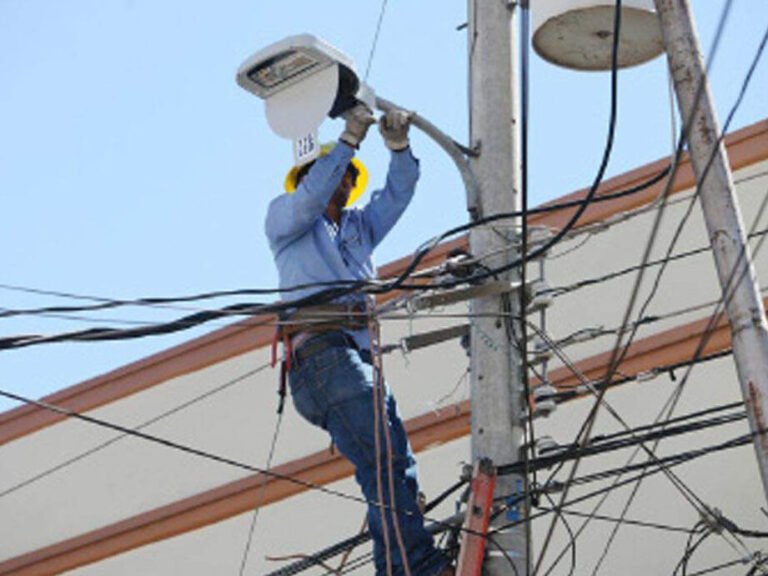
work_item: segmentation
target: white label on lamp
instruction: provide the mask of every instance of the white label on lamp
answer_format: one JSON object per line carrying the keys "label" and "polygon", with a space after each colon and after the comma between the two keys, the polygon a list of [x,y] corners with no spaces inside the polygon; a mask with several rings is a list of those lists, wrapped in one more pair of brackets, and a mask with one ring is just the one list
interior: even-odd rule
{"label": "white label on lamp", "polygon": [[305,164],[317,158],[320,152],[320,147],[318,137],[318,130],[313,130],[315,131],[293,140],[294,164],[298,166]]}

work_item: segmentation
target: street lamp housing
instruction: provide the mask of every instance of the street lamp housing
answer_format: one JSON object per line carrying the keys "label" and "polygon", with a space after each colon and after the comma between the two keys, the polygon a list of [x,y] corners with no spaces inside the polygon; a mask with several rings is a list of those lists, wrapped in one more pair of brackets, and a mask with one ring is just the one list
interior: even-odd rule
{"label": "street lamp housing", "polygon": [[356,95],[361,85],[351,60],[336,48],[310,34],[302,34],[286,38],[261,50],[249,58],[239,67],[236,78],[239,85],[260,98],[267,100],[291,87],[303,82],[334,67],[338,68],[338,82],[332,108],[327,115],[335,118],[356,104]]}

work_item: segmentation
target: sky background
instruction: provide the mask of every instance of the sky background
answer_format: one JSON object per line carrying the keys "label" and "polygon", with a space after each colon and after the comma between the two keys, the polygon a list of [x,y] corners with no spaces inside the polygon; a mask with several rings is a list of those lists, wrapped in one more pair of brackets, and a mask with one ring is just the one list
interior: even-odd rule
{"label": "sky background", "polygon": [[[182,296],[221,290],[276,287],[277,277],[262,229],[268,200],[282,191],[283,177],[292,164],[291,143],[274,136],[265,122],[263,102],[235,85],[235,71],[248,56],[285,36],[307,32],[322,38],[350,56],[362,76],[366,69],[381,8],[380,1],[145,0],[0,0],[0,247],[0,309],[85,304],[88,300],[33,293],[29,289],[111,299]],[[368,81],[379,95],[417,112],[462,143],[468,139],[466,30],[457,30],[467,19],[466,0],[389,0]],[[590,185],[597,171],[606,139],[610,94],[609,73],[575,73],[546,63],[532,52],[530,76],[529,203],[536,205]],[[180,334],[124,342],[53,344],[0,352],[0,389],[36,398],[97,375],[224,325],[217,321]],[[670,154],[670,102],[665,59],[659,59],[620,73],[618,131],[607,176],[616,175]],[[410,209],[376,254],[378,265],[409,254],[428,238],[466,221],[465,192],[454,166],[434,143],[415,132],[412,147],[422,163],[422,179]],[[721,121],[731,109],[768,22],[766,0],[734,0],[710,74]],[[31,333],[50,334],[99,326],[125,327],[170,320],[189,311],[134,307],[94,314],[0,318],[0,337]],[[731,130],[768,118],[768,64],[764,57]],[[692,1],[704,52],[708,55],[725,0]],[[370,169],[372,186],[382,182],[388,155],[381,140],[373,130],[359,153]],[[328,120],[321,128],[321,140],[334,140],[341,131],[341,122]],[[220,307],[247,298],[211,300],[194,306]],[[0,412],[16,404],[0,398]]]}

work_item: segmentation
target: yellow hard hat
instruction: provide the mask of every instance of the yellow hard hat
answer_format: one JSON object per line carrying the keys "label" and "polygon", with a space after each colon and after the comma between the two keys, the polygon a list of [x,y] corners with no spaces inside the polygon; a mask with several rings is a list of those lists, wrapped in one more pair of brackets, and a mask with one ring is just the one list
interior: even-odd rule
{"label": "yellow hard hat", "polygon": [[[368,171],[364,164],[356,158],[353,158],[350,163],[357,169],[358,173],[355,185],[351,191],[346,206],[349,207],[361,197],[368,183]],[[284,187],[287,193],[291,194],[296,190],[297,184],[297,176],[299,172],[305,165],[294,166],[287,174],[284,183]],[[325,156],[331,152],[337,143],[329,142],[321,145],[319,157]]]}

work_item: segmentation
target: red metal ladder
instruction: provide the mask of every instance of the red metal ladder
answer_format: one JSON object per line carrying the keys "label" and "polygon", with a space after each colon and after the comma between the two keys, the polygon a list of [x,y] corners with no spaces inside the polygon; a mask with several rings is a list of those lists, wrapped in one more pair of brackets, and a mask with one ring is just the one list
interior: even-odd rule
{"label": "red metal ladder", "polygon": [[471,483],[470,494],[467,505],[466,517],[463,526],[463,538],[458,559],[456,572],[456,576],[481,576],[486,546],[486,536],[489,526],[496,480],[496,471],[495,467],[490,459],[481,459],[475,466]]}

